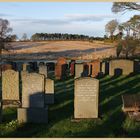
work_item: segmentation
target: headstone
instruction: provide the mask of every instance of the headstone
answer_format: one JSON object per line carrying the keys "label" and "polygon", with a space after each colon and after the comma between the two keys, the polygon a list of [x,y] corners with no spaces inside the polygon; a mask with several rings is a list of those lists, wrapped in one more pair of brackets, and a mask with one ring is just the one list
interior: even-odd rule
{"label": "headstone", "polygon": [[55,75],[56,79],[61,79],[66,76],[67,67],[67,63],[65,58],[61,57],[60,58],[59,57],[55,66]]}
{"label": "headstone", "polygon": [[13,70],[7,70],[3,72],[2,73],[2,100],[19,100],[19,72],[17,72]]}
{"label": "headstone", "polygon": [[22,108],[18,108],[18,121],[24,123],[47,123],[48,121],[48,107],[45,107],[45,93],[44,95],[45,89],[44,80],[45,76],[40,74],[34,73],[23,73],[22,80]]}
{"label": "headstone", "polygon": [[83,64],[84,63],[79,63],[75,64],[75,78],[81,77],[82,74],[84,69]]}
{"label": "headstone", "polygon": [[73,77],[75,74],[75,61],[72,61],[70,64],[70,73]]}
{"label": "headstone", "polygon": [[107,61],[103,62],[101,64],[101,71],[104,75],[109,74],[109,62]]}
{"label": "headstone", "polygon": [[83,64],[84,68],[81,76],[84,77],[88,77],[89,73],[89,67],[86,62],[85,64],[84,62],[84,66]]}
{"label": "headstone", "polygon": [[99,72],[100,74],[100,61],[99,60],[95,60],[93,61],[89,63],[88,62],[89,68],[89,74],[91,77],[95,77],[98,76]]}
{"label": "headstone", "polygon": [[47,66],[45,65],[40,65],[39,68],[39,73],[42,74],[47,78]]}
{"label": "headstone", "polygon": [[1,71],[12,70],[12,65],[10,64],[2,64],[1,69],[3,70]]}
{"label": "headstone", "polygon": [[25,62],[23,65],[23,71],[27,71],[27,64]]}
{"label": "headstone", "polygon": [[116,75],[118,70],[119,74],[121,71],[122,75],[129,75],[129,74],[134,72],[134,62],[130,60],[122,59],[118,59],[120,60],[111,60],[109,66],[109,74],[110,76],[114,76],[116,72]]}
{"label": "headstone", "polygon": [[98,118],[98,104],[99,88],[99,80],[89,77],[86,77],[82,78],[77,78],[75,81],[74,98],[74,118],[78,119],[91,118]]}
{"label": "headstone", "polygon": [[45,82],[45,104],[54,104],[54,80],[52,80],[47,78]]}
{"label": "headstone", "polygon": [[44,75],[42,75],[35,73],[24,73],[22,77],[22,107],[28,108],[29,107],[35,107],[40,108],[44,107]]}

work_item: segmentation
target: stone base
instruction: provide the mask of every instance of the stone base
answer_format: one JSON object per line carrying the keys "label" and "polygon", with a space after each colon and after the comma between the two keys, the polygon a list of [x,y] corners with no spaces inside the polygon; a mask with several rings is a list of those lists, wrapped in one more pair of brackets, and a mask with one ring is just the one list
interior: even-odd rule
{"label": "stone base", "polygon": [[2,108],[4,109],[5,108],[12,107],[19,108],[21,106],[21,102],[18,100],[3,100],[2,103]]}
{"label": "stone base", "polygon": [[20,123],[48,123],[48,107],[44,108],[18,108],[17,112],[18,120]]}
{"label": "stone base", "polygon": [[46,105],[50,104],[54,104],[54,94],[45,94],[45,103]]}

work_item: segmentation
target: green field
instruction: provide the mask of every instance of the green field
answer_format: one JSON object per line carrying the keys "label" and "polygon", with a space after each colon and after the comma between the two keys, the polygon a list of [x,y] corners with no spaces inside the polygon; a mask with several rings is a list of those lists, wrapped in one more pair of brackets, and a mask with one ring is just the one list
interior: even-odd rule
{"label": "green field", "polygon": [[135,122],[131,120],[123,113],[121,108],[122,106],[122,102],[121,95],[126,94],[135,94],[140,93],[140,74],[136,74],[134,75],[115,77],[106,76],[100,79],[99,108],[99,119],[87,120],[83,120],[79,122],[72,122],[71,119],[73,118],[74,108],[73,106],[74,104],[73,100],[74,96],[74,82],[73,78],[68,78],[70,79],[60,81],[58,80],[55,81],[55,104],[49,106],[49,124],[18,124],[16,119],[17,114],[16,109],[8,108],[3,111],[3,122],[0,126],[0,137],[140,137],[140,122]]}

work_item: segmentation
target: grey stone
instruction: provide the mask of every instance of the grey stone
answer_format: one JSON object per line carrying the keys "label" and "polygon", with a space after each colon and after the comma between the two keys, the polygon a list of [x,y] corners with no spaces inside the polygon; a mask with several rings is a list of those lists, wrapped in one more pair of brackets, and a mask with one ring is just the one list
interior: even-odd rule
{"label": "grey stone", "polygon": [[17,72],[13,70],[5,70],[7,71],[3,71],[2,74],[2,100],[19,100],[19,72]]}
{"label": "grey stone", "polygon": [[83,72],[84,68],[82,63],[78,63],[76,64],[75,65],[75,78],[77,78],[81,77],[81,75]]}
{"label": "grey stone", "polygon": [[54,80],[48,79],[47,77],[45,84],[45,104],[54,104]]}
{"label": "grey stone", "polygon": [[29,108],[27,107],[32,107],[43,108],[44,106],[44,99],[45,97],[44,93],[45,89],[44,82],[44,75],[39,74],[35,73],[24,73],[22,77],[22,107]]}
{"label": "grey stone", "polygon": [[75,81],[74,98],[74,118],[82,118],[80,119],[85,118],[98,118],[98,104],[99,88],[99,80],[89,77],[85,77],[83,78],[77,78]]}
{"label": "grey stone", "polygon": [[21,123],[48,123],[48,107],[44,108],[18,108],[17,113],[18,111],[18,121]]}

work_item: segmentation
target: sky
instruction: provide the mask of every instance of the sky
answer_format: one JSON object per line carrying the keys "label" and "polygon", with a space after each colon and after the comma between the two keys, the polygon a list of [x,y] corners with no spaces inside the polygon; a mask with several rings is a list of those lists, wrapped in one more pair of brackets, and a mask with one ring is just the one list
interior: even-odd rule
{"label": "sky", "polygon": [[16,34],[19,38],[24,34],[22,33],[27,33],[28,37],[35,33],[64,33],[81,34],[98,37],[96,36],[101,36],[101,37],[105,35],[105,27],[106,23],[110,21],[110,20],[117,19],[120,23],[128,20],[134,15],[139,13],[135,11],[127,12],[125,14],[121,13],[117,14],[112,13],[111,8],[113,3],[111,2],[0,2],[0,18],[4,19],[8,19],[13,30],[12,34]]}

